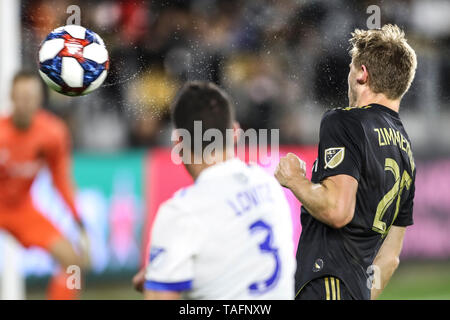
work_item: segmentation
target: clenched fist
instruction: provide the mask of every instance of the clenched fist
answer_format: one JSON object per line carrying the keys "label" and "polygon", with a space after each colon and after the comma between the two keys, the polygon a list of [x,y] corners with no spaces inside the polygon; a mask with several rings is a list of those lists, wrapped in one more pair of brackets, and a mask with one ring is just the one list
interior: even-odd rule
{"label": "clenched fist", "polygon": [[304,161],[299,158],[299,157],[292,153],[288,153],[285,157],[281,158],[279,163],[275,171],[275,176],[279,183],[284,187],[291,188],[293,182],[306,175],[306,165]]}

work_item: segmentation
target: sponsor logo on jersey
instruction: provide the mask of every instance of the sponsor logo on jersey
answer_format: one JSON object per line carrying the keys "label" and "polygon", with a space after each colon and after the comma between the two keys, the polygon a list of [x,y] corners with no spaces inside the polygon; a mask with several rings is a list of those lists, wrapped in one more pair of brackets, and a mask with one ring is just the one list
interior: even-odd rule
{"label": "sponsor logo on jersey", "polygon": [[320,272],[318,271],[322,270],[324,264],[322,259],[318,258],[320,259],[316,259],[316,261],[314,263],[312,271],[315,272]]}

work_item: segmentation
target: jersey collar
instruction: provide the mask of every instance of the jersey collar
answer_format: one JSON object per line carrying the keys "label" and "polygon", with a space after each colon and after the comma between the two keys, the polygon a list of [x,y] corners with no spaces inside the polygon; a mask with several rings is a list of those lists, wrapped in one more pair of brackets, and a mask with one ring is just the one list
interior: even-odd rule
{"label": "jersey collar", "polygon": [[383,105],[379,104],[372,103],[374,104],[370,104],[371,107],[377,110],[388,113],[393,116],[399,118],[399,113]]}

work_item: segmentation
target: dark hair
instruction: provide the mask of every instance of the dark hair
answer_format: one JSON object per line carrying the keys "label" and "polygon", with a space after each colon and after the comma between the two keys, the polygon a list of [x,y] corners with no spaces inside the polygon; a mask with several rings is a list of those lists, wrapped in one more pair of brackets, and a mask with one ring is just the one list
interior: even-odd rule
{"label": "dark hair", "polygon": [[[205,131],[209,129],[218,129],[222,134],[224,147],[225,146],[226,130],[232,128],[234,119],[234,111],[230,100],[227,94],[216,85],[210,82],[198,81],[193,81],[185,84],[178,94],[172,106],[171,115],[174,126],[178,129],[186,129],[194,140],[194,121],[202,121],[202,138]],[[202,146],[203,148],[210,142],[202,140]]]}

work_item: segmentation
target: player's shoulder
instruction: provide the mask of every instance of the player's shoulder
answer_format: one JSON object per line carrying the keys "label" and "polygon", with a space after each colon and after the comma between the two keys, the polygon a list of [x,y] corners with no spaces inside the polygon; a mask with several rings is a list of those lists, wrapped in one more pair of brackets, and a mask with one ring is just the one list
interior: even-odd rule
{"label": "player's shoulder", "polygon": [[190,186],[180,189],[174,193],[172,197],[165,201],[159,206],[155,222],[158,226],[157,228],[163,232],[166,232],[163,230],[171,230],[175,228],[181,228],[185,229],[190,228],[199,228],[197,227],[203,223],[199,214],[204,213],[204,209],[201,205],[201,198],[195,199],[195,193],[189,192],[194,187]]}
{"label": "player's shoulder", "polygon": [[157,219],[161,221],[165,224],[167,223],[170,224],[180,220],[188,214],[189,214],[189,211],[177,195],[181,190],[176,193],[170,198],[162,203],[158,208]]}
{"label": "player's shoulder", "polygon": [[175,207],[180,206],[182,205],[184,201],[188,191],[190,188],[190,186],[186,186],[188,187],[183,187],[174,192],[172,196],[161,204],[161,206],[170,207]]}
{"label": "player's shoulder", "polygon": [[322,120],[326,120],[331,121],[329,120],[340,121],[349,121],[363,118],[371,113],[367,111],[371,109],[370,105],[366,106],[360,107],[354,107],[336,108],[330,109],[324,113]]}
{"label": "player's shoulder", "polygon": [[255,176],[265,177],[270,175],[261,167],[261,166],[256,163],[252,162],[248,163],[245,163],[245,170],[251,174]]}
{"label": "player's shoulder", "polygon": [[192,205],[194,199],[195,201],[196,194],[195,189],[195,185],[191,185],[179,189],[168,199],[160,205],[160,211],[171,212],[175,214],[183,214],[183,215],[187,214],[191,211],[190,208]]}
{"label": "player's shoulder", "polygon": [[325,112],[322,118],[321,123],[321,128],[336,128],[340,130],[349,131],[363,131],[362,128],[366,118],[370,117],[370,106],[366,106],[362,107],[355,107],[337,108],[331,109]]}

